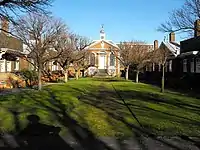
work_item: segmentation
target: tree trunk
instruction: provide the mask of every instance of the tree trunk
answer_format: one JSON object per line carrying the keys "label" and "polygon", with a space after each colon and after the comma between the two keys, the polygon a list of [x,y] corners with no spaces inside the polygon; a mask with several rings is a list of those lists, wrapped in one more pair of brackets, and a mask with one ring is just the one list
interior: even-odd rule
{"label": "tree trunk", "polygon": [[80,79],[79,78],[78,71],[75,72],[76,80]]}
{"label": "tree trunk", "polygon": [[162,65],[162,77],[161,81],[162,79],[161,84],[161,92],[164,92],[164,87],[165,87],[164,83],[165,85],[165,67],[166,66]]}
{"label": "tree trunk", "polygon": [[42,80],[41,78],[42,74],[41,69],[42,68],[38,67],[38,90],[42,90]]}
{"label": "tree trunk", "polygon": [[68,69],[66,69],[65,74],[65,82],[68,82]]}
{"label": "tree trunk", "polygon": [[129,76],[129,66],[127,66],[125,73],[125,79],[128,80]]}
{"label": "tree trunk", "polygon": [[136,74],[136,83],[140,82],[139,81],[139,71],[137,69]]}

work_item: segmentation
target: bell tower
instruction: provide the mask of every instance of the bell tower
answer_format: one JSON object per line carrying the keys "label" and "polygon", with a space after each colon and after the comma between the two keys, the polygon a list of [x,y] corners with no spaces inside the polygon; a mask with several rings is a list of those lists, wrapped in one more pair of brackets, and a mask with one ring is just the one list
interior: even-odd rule
{"label": "bell tower", "polygon": [[100,38],[101,40],[105,40],[105,36],[104,25],[102,23],[100,33]]}

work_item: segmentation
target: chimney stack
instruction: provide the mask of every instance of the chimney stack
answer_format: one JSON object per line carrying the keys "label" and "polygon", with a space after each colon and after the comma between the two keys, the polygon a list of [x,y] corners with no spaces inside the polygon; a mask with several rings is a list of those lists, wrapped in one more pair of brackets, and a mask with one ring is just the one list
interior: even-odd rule
{"label": "chimney stack", "polygon": [[169,35],[169,42],[175,42],[175,33],[173,32],[172,31]]}
{"label": "chimney stack", "polygon": [[195,21],[194,26],[194,37],[200,36],[200,20],[199,19]]}
{"label": "chimney stack", "polygon": [[154,50],[158,49],[158,40],[155,40],[154,43]]}
{"label": "chimney stack", "polygon": [[5,17],[1,19],[1,27],[2,31],[0,31],[4,34],[8,35],[9,29],[9,22],[8,21]]}

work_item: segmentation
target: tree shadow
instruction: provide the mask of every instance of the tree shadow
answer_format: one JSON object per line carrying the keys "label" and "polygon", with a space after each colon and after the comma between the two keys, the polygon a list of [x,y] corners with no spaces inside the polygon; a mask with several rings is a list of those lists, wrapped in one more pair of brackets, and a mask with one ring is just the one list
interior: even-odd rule
{"label": "tree shadow", "polygon": [[[140,101],[147,101],[154,104],[162,104],[173,105],[177,104],[177,107],[179,107],[178,102],[174,103],[161,98],[156,99],[153,94],[146,94],[142,92],[138,91],[117,91],[106,88],[102,86],[100,92],[87,92],[83,89],[74,88],[72,89],[81,94],[77,97],[80,101],[86,104],[90,105],[103,111],[111,118],[119,121],[122,123],[133,132],[134,138],[131,142],[136,144],[132,146],[134,146],[138,144],[140,149],[152,149],[151,143],[155,143],[156,140],[159,144],[158,147],[163,144],[169,148],[181,150],[181,148],[175,144],[164,139],[160,138],[155,135],[154,131],[146,127],[140,119],[140,115],[138,115],[138,111],[142,111],[143,115],[147,115],[151,113],[156,117],[173,116],[180,119],[187,120],[191,123],[200,123],[194,120],[173,114],[158,110],[135,103],[128,101],[128,99],[137,99]],[[83,119],[84,126],[80,124],[68,114],[74,109],[73,103],[66,105],[62,103],[62,101],[58,99],[54,92],[49,89],[47,89],[50,98],[46,100],[53,106],[48,105],[45,101],[38,101],[35,97],[28,93],[27,95],[40,106],[50,111],[61,124],[68,129],[69,135],[73,137],[78,144],[78,146],[71,145],[67,143],[61,139],[61,144],[66,149],[81,149],[95,150],[93,149],[101,150],[105,149],[110,150],[115,150],[108,143],[104,142],[95,136],[93,132],[89,130],[88,124]],[[45,139],[49,139],[52,141],[51,144],[57,144],[53,141],[60,141],[58,133],[60,129],[47,125],[42,124],[36,125],[34,131],[30,124],[24,130],[20,131],[19,123],[18,118],[18,113],[12,111],[13,116],[16,116],[15,121],[16,129],[20,133],[16,137],[22,147],[26,148],[27,144],[35,146],[33,143],[37,141],[41,143],[42,147],[48,146],[44,143],[50,144]],[[135,119],[137,118],[141,125],[129,122],[126,118],[127,116]],[[124,143],[120,139],[118,142],[119,148],[124,150],[128,149]],[[185,137],[184,141],[189,141],[196,144],[197,148],[199,144],[194,141],[188,140]],[[36,137],[41,137],[36,140],[32,138],[36,133]],[[114,128],[119,128],[116,123],[111,125],[116,127]],[[31,134],[30,139],[25,135]],[[35,132],[40,130],[44,133]],[[118,92],[121,96],[121,97],[115,93]],[[55,133],[55,135],[52,138],[52,133]],[[181,107],[185,108],[184,105],[181,105]],[[173,119],[169,117],[165,119]],[[24,137],[21,141],[20,137]],[[54,140],[55,137],[58,140]],[[55,145],[55,149],[58,149]],[[198,105],[196,109],[198,110]]]}
{"label": "tree shadow", "polygon": [[[69,109],[67,110],[65,105],[59,100],[57,98],[53,92],[49,89],[46,90],[49,92],[50,97],[49,102],[54,106],[52,107],[51,107],[40,101],[37,101],[39,104],[40,105],[46,108],[54,114],[57,119],[61,124],[67,128],[70,134],[78,143],[83,149],[94,150],[94,149],[101,150],[105,149],[109,150],[113,150],[103,142],[97,138],[95,136],[88,128],[82,126],[68,114],[70,112],[68,111],[72,111],[73,107],[74,106],[70,106],[72,109],[70,110]],[[33,96],[32,99],[34,100]]]}
{"label": "tree shadow", "polygon": [[[118,97],[118,101],[117,98],[113,98],[114,92],[109,89],[103,89],[105,90],[99,94],[103,95],[104,100],[100,100],[98,96],[93,93],[87,93],[87,95],[85,95],[79,98],[81,101],[85,103],[93,106],[104,111],[105,112],[111,117],[117,120],[119,120],[132,130],[134,130],[134,134],[139,135],[147,136],[154,140],[155,140],[172,148],[179,149],[183,149],[178,146],[177,145],[159,138],[158,139],[153,130],[146,128],[146,126],[140,123],[140,118],[139,120],[136,112],[135,109],[130,108],[131,104],[130,104],[123,99],[126,99],[135,98],[139,101],[147,101],[153,103],[165,103],[169,105],[177,105],[177,107],[183,106],[177,104],[180,104],[178,103],[173,103],[166,101],[162,99],[156,99],[149,95],[144,95],[146,94],[141,92],[135,91],[125,91],[126,94],[123,94],[125,97]],[[176,115],[152,109],[147,107],[139,106],[139,103],[138,105],[134,105],[137,106],[139,110],[141,108],[145,109],[144,115],[148,115],[149,114],[147,113],[154,112],[154,117],[163,117],[162,113],[163,114],[169,116],[167,118],[170,122],[171,116],[173,116],[180,119],[181,120],[187,120],[186,125],[191,123],[195,123],[198,127],[199,123],[200,122],[191,119]],[[123,112],[122,111],[123,107],[127,107],[129,114],[127,114],[136,120],[137,120],[138,124],[137,126],[129,122],[124,118],[128,115]],[[178,122],[183,124],[183,121]],[[119,102],[119,99],[121,99],[121,102]]]}

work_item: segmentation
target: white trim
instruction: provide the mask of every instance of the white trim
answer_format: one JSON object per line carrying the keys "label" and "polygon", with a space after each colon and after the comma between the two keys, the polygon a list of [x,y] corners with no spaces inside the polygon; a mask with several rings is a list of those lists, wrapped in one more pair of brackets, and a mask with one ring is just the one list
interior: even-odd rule
{"label": "white trim", "polygon": [[13,49],[7,48],[0,48],[1,51],[3,52],[7,52],[9,49],[9,51],[13,51],[18,52],[23,54],[23,51]]}
{"label": "white trim", "polygon": [[6,63],[5,59],[1,60],[0,61],[0,72],[6,72],[5,61]]}
{"label": "white trim", "polygon": [[199,51],[191,51],[189,52],[182,53],[178,56],[181,57],[191,55],[197,55]]}
{"label": "white trim", "polygon": [[172,70],[173,68],[172,64],[173,66],[173,61],[171,60],[169,60],[169,72],[170,72],[174,71]]}
{"label": "white trim", "polygon": [[6,61],[6,65],[7,69],[6,67],[6,72],[11,72],[12,70],[11,66],[12,62],[13,61]]}
{"label": "white trim", "polygon": [[89,48],[86,50],[111,50],[108,48]]}
{"label": "white trim", "polygon": [[[96,41],[90,45],[85,48],[86,49],[91,49],[91,47],[101,42],[104,42],[110,45],[111,45],[116,48],[119,49],[119,47],[115,44],[111,43],[107,40],[98,40]],[[94,49],[94,48],[93,47],[93,49]]]}
{"label": "white trim", "polygon": [[108,54],[106,52],[100,51],[95,53],[99,54]]}

